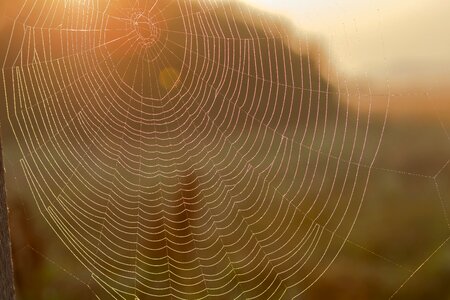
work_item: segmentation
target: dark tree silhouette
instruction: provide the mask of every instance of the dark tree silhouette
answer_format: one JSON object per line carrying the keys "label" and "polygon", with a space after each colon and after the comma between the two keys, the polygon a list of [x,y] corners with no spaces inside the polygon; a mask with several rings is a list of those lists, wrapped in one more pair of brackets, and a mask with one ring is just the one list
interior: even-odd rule
{"label": "dark tree silhouette", "polygon": [[11,246],[8,222],[8,213],[6,201],[6,195],[4,175],[4,171],[2,155],[1,140],[0,143],[0,299],[5,300],[10,300],[14,299],[14,286],[12,265],[11,252]]}

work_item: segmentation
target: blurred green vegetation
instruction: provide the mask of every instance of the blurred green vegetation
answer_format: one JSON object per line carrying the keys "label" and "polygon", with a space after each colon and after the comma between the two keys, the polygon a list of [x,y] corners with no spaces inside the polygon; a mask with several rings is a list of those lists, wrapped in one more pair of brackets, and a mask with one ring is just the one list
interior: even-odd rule
{"label": "blurred green vegetation", "polygon": [[[420,268],[397,293],[395,299],[450,299],[450,287],[447,283],[450,279],[450,244],[445,243],[425,264],[421,266],[448,236],[449,229],[446,217],[449,197],[450,165],[444,167],[449,158],[450,149],[442,129],[435,120],[394,120],[389,118],[380,152],[374,166],[364,202],[355,227],[337,260],[312,288],[304,294],[304,299],[388,299],[416,269]],[[91,299],[99,291],[89,276],[37,214],[33,199],[23,187],[24,183],[21,173],[14,163],[17,158],[11,142],[5,145],[6,165],[16,279],[18,299]]]}

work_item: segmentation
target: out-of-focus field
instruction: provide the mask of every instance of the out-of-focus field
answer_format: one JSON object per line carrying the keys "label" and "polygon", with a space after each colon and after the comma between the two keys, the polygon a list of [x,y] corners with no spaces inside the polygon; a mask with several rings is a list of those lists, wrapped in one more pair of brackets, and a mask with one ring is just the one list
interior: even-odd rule
{"label": "out-of-focus field", "polygon": [[[343,250],[329,270],[305,295],[305,299],[387,299],[402,286],[394,299],[446,299],[450,297],[448,282],[450,278],[450,245],[442,242],[448,237],[449,228],[448,221],[450,169],[450,142],[448,134],[449,115],[441,113],[449,107],[445,97],[426,100],[418,99],[427,95],[414,93],[416,98],[411,101],[420,101],[421,106],[408,107],[405,95],[391,97],[391,107],[380,152],[373,168],[362,210],[352,233]],[[16,166],[20,156],[10,136],[5,135],[5,155],[10,212],[17,290],[20,299],[78,299],[92,296],[91,291],[83,282],[88,282],[87,274],[42,220],[36,209],[32,196],[28,191],[21,169]],[[383,117],[374,110],[373,122],[381,121]],[[406,284],[401,284],[412,275]]]}
{"label": "out-of-focus field", "polygon": [[[450,146],[449,126],[450,122],[449,105],[450,93],[444,89],[437,90],[421,90],[414,87],[407,89],[403,87],[391,91],[389,114],[382,145],[372,173],[363,207],[356,226],[343,252],[327,274],[307,294],[306,299],[387,299],[394,294],[394,299],[450,299],[450,289],[447,284],[450,277],[450,245],[446,242],[449,230],[448,223],[450,168],[449,160]],[[386,97],[374,95],[381,90],[372,90],[374,99]],[[378,109],[375,102],[374,111]]]}

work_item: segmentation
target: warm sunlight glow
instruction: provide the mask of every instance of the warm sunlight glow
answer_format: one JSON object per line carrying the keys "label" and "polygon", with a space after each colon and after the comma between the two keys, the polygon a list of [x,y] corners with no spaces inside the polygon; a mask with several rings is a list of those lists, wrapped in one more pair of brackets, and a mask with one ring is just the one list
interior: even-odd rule
{"label": "warm sunlight glow", "polygon": [[0,0],[0,277],[0,300],[21,299],[107,300],[222,299],[409,299],[450,299],[450,155],[450,0],[16,0]]}

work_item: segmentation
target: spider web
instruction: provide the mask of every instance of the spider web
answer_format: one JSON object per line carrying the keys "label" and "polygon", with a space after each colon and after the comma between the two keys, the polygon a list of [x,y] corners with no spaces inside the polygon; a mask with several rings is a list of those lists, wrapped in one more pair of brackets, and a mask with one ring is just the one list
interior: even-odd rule
{"label": "spider web", "polygon": [[41,213],[61,240],[92,276],[92,281],[103,287],[112,298],[127,299],[170,297],[183,299],[222,298],[290,298],[300,295],[315,283],[331,265],[345,243],[358,215],[384,127],[371,126],[371,115],[360,113],[361,106],[371,106],[370,100],[352,108],[341,91],[347,88],[338,78],[336,88],[329,83],[333,74],[322,70],[328,58],[311,54],[307,35],[293,38],[281,19],[231,2],[155,1],[35,1],[27,0],[15,20],[2,71],[8,118],[23,157],[20,162]]}

